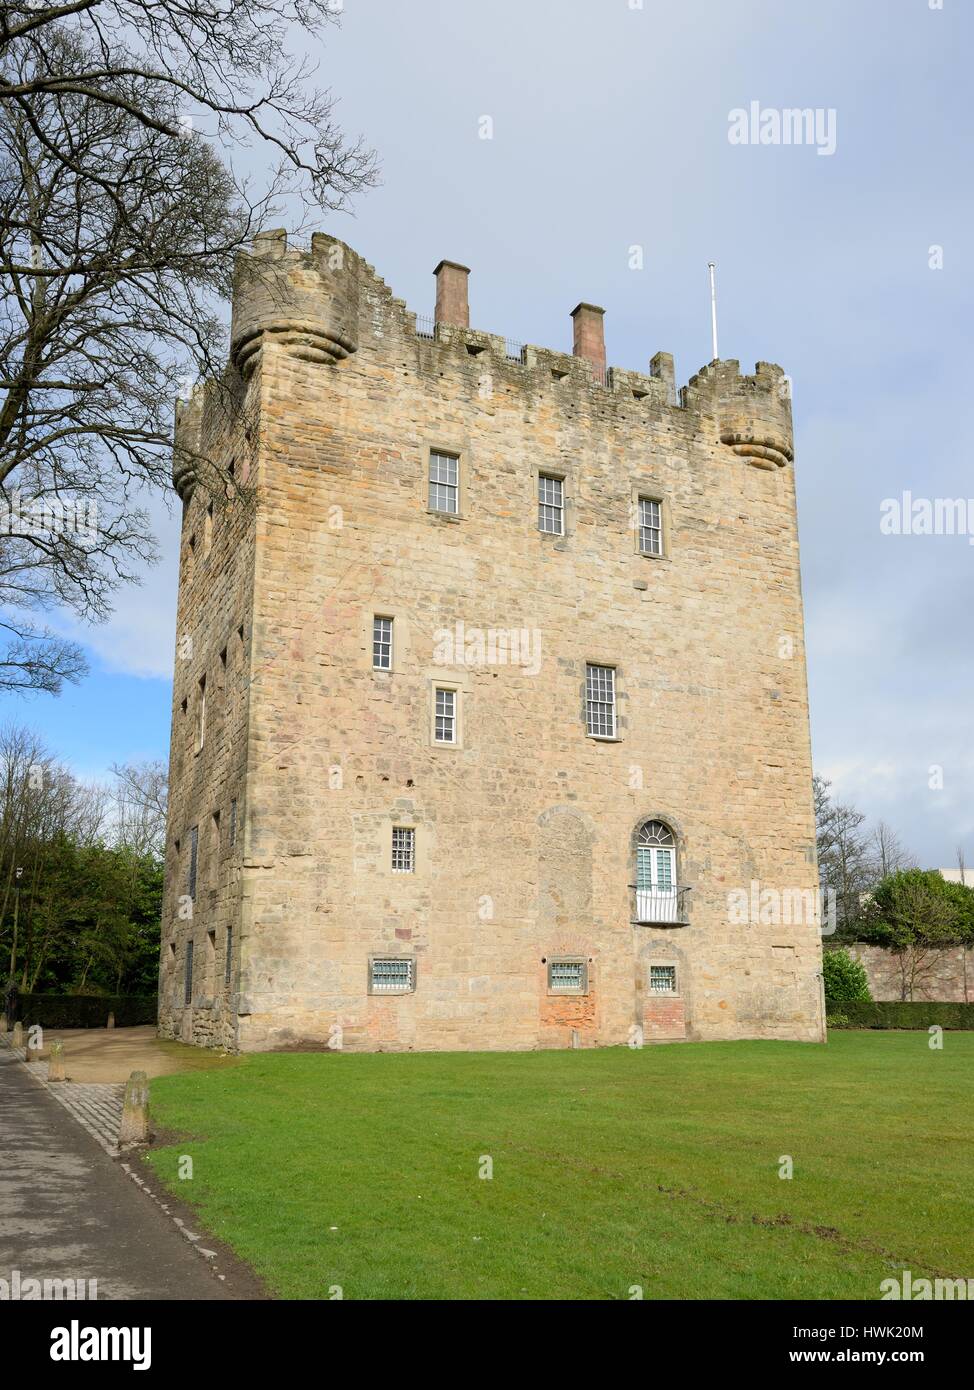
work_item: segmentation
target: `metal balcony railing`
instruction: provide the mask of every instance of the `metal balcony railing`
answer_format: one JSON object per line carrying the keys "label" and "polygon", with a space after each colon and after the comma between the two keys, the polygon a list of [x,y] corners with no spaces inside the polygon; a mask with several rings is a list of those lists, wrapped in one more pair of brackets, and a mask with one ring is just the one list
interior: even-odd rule
{"label": "metal balcony railing", "polygon": [[675,886],[671,889],[657,889],[645,890],[633,887],[635,898],[635,922],[644,925],[687,925],[688,895],[692,891],[690,887]]}

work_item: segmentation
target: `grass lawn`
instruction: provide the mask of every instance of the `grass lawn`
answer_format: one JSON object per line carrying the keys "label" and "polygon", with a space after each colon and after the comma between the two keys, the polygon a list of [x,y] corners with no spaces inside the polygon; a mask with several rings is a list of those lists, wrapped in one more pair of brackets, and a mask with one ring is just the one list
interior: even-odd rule
{"label": "grass lawn", "polygon": [[[836,1032],[827,1047],[781,1043],[737,1043],[512,1054],[252,1054],[230,1069],[169,1075],[151,1082],[153,1122],[186,1137],[146,1158],[160,1177],[282,1297],[321,1299],[339,1284],[345,1298],[627,1299],[634,1284],[649,1298],[878,1298],[880,1281],[908,1267],[916,1277],[974,1277],[974,1033],[945,1033],[943,1051],[930,1051],[927,1033]],[[191,1182],[175,1177],[181,1153],[195,1160]],[[779,1178],[781,1155],[793,1158],[794,1178]],[[494,1162],[491,1180],[478,1177],[484,1154]]]}

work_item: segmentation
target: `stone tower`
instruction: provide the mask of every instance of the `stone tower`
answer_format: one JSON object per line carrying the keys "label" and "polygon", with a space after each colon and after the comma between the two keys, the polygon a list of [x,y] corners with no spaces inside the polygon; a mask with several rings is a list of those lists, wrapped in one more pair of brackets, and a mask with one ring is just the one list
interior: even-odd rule
{"label": "stone tower", "polygon": [[444,260],[437,268],[436,320],[421,323],[359,256],[333,237],[315,236],[310,253],[269,232],[239,261],[228,368],[222,386],[197,393],[178,412],[174,477],[183,505],[171,765],[171,799],[160,984],[160,1029],[169,1037],[251,1051],[314,1042],[359,1049],[521,1049],[728,1038],[824,1039],[820,939],[790,400],[783,371],[764,362],[748,377],[734,361],[713,361],[677,393],[671,356],[658,352],[647,375],[606,367],[602,309],[583,302],[573,311],[573,354],[520,345],[469,327],[466,267]]}

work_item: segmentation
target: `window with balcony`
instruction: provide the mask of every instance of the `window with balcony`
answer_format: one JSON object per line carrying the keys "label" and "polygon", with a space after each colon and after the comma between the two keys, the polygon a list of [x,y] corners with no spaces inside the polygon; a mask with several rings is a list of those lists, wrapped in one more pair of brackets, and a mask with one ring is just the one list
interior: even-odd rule
{"label": "window with balcony", "polygon": [[636,847],[636,920],[642,923],[676,923],[683,920],[680,888],[677,881],[676,844],[672,831],[662,822],[654,820],[644,823],[639,829]]}

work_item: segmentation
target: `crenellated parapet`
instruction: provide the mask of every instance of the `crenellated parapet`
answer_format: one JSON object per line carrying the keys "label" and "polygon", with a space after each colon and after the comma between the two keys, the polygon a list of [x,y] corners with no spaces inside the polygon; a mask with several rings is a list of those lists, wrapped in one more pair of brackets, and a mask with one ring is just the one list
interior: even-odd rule
{"label": "crenellated parapet", "polygon": [[360,289],[365,262],[341,242],[323,235],[314,235],[310,252],[289,247],[285,230],[265,232],[253,240],[251,252],[241,255],[236,264],[231,331],[231,361],[247,379],[259,361],[263,347],[270,341],[282,346],[290,356],[313,363],[328,364],[339,363],[357,350]]}
{"label": "crenellated parapet", "polygon": [[[445,374],[482,393],[485,380],[532,395],[554,393],[579,400],[586,411],[614,414],[642,410],[656,422],[671,414],[674,427],[698,415],[729,453],[762,470],[784,468],[794,460],[790,380],[774,363],[758,362],[753,375],[742,375],[737,360],[711,361],[678,392],[672,355],[658,351],[644,373],[606,366],[603,308],[582,300],[572,312],[573,343],[571,352],[513,342],[471,326],[468,297],[469,268],[445,259],[436,266],[436,314],[432,320],[419,320],[360,255],[331,235],[315,234],[309,248],[290,244],[284,229],[260,233],[237,261],[233,294],[229,372],[244,394],[268,347],[286,359],[325,369],[339,368],[352,357],[413,349],[416,372]],[[197,481],[193,458],[209,429],[207,402],[198,393],[178,408],[174,484],[186,501]]]}
{"label": "crenellated parapet", "polygon": [[790,379],[778,365],[764,362],[757,363],[754,375],[741,375],[739,361],[731,359],[709,364],[693,377],[683,393],[684,405],[712,414],[718,422],[720,442],[756,467],[767,469],[786,466],[794,459]]}

